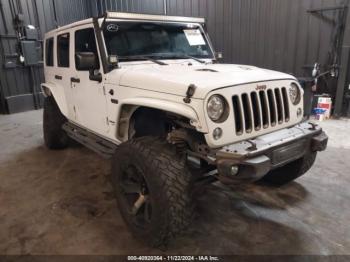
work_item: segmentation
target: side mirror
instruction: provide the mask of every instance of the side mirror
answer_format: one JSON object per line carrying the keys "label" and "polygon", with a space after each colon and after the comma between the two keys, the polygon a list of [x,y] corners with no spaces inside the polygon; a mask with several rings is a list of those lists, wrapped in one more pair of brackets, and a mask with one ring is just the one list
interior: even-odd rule
{"label": "side mirror", "polygon": [[85,71],[89,71],[89,79],[93,81],[103,82],[102,81],[102,77],[101,73],[95,74],[95,70],[99,68],[99,64],[98,59],[96,54],[92,52],[80,52],[75,55],[76,61],[76,66],[77,70]]}
{"label": "side mirror", "polygon": [[92,52],[79,52],[81,53],[76,53],[75,58],[76,62],[76,66],[77,70],[84,71],[89,71],[97,69],[99,67],[98,64],[98,59],[96,54]]}

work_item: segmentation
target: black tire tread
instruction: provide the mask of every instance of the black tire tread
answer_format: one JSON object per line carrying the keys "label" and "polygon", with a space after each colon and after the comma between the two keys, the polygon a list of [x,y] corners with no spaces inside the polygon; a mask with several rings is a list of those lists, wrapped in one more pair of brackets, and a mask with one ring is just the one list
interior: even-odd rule
{"label": "black tire tread", "polygon": [[192,196],[192,177],[185,164],[185,160],[180,157],[176,152],[176,148],[169,144],[164,139],[153,137],[141,137],[127,142],[121,145],[117,150],[113,163],[118,164],[118,152],[123,153],[124,150],[131,150],[139,155],[134,157],[140,157],[147,162],[151,169],[157,171],[154,175],[159,180],[158,188],[161,192],[162,200],[158,202],[163,210],[161,221],[158,221],[161,227],[159,231],[147,236],[142,235],[143,240],[154,247],[166,246],[171,239],[180,234],[189,226],[194,216],[194,206]]}
{"label": "black tire tread", "polygon": [[45,98],[44,105],[43,126],[43,130],[45,145],[50,149],[65,149],[68,145],[69,139],[66,133],[62,128],[62,126],[67,120],[60,110],[55,100],[52,96],[50,96]]}

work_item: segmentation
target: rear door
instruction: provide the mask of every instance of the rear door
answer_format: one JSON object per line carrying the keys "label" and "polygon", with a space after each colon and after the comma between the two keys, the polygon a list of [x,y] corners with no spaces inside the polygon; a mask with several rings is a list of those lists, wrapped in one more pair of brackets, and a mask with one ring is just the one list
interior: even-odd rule
{"label": "rear door", "polygon": [[56,38],[56,50],[55,55],[56,53],[55,67],[53,80],[56,86],[58,91],[64,93],[64,97],[66,104],[67,109],[67,113],[66,117],[73,121],[76,119],[76,112],[74,102],[72,98],[72,93],[71,88],[72,88],[70,79],[71,75],[70,49],[71,41],[71,34],[68,30],[67,32],[63,32],[58,34]]}
{"label": "rear door", "polygon": [[[65,85],[69,85],[69,81],[64,82],[64,73],[65,73],[63,68],[57,68],[57,39],[55,33],[45,38],[45,51],[44,49],[45,57],[44,71],[45,75],[45,82],[50,85],[56,101],[58,104],[62,113],[68,118],[70,118],[69,111],[67,107],[68,106],[66,92],[70,87]],[[65,79],[68,80],[68,78]]]}

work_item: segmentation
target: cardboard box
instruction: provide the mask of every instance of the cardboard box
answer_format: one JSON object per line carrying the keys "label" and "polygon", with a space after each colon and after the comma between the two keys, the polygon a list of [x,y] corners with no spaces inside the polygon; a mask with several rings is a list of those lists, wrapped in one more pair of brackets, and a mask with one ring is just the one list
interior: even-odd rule
{"label": "cardboard box", "polygon": [[331,115],[332,103],[332,99],[329,97],[319,97],[318,100],[317,108],[321,108],[326,110],[324,114],[324,117],[327,119],[329,119]]}

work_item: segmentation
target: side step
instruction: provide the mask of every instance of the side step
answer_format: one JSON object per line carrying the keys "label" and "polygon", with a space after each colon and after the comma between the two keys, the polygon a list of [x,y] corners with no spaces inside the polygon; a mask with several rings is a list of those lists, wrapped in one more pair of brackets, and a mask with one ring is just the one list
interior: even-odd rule
{"label": "side step", "polygon": [[76,141],[81,144],[94,151],[103,157],[108,159],[111,158],[115,151],[117,147],[117,145],[105,139],[86,130],[71,123],[67,122],[62,126],[63,130],[65,130],[68,136]]}

